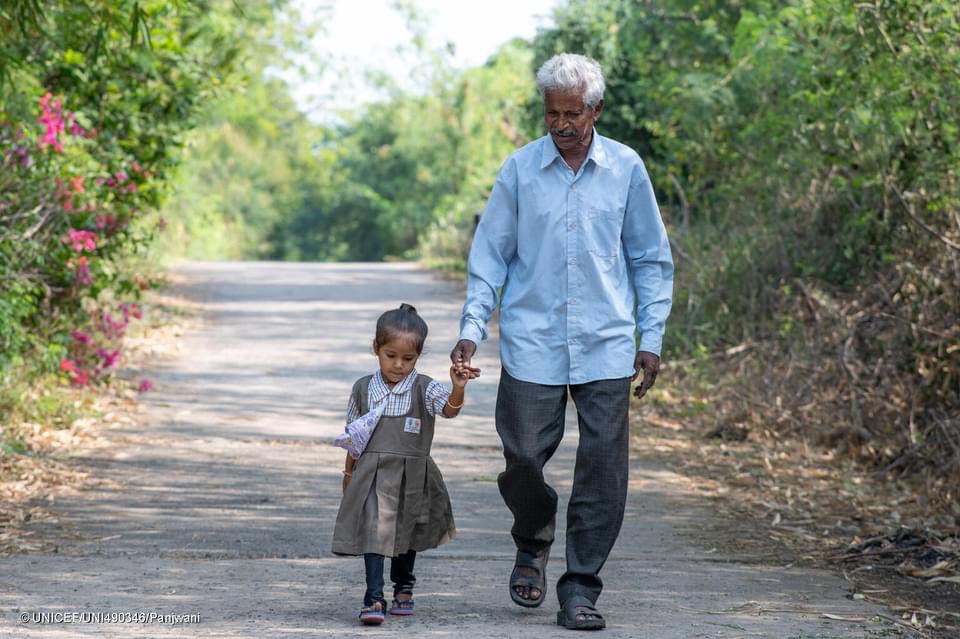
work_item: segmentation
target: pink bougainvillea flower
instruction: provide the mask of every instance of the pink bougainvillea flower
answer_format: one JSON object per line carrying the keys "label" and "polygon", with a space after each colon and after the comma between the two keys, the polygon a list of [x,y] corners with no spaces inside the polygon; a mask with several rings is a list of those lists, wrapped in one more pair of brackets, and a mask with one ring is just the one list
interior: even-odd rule
{"label": "pink bougainvillea flower", "polygon": [[64,241],[70,244],[74,250],[78,253],[85,251],[96,251],[98,238],[97,234],[91,231],[83,230],[71,229]]}
{"label": "pink bougainvillea flower", "polygon": [[157,224],[158,230],[162,231],[166,228],[167,224],[167,223],[164,217],[160,217]]}
{"label": "pink bougainvillea flower", "polygon": [[138,389],[139,392],[145,392],[150,391],[153,387],[152,383],[149,379],[145,378],[139,383]]}
{"label": "pink bougainvillea flower", "polygon": [[74,192],[79,193],[85,193],[84,184],[84,176],[76,176],[70,180],[71,186]]}
{"label": "pink bougainvillea flower", "polygon": [[39,123],[45,126],[45,130],[39,141],[39,145],[41,149],[51,146],[58,152],[63,152],[63,147],[58,136],[64,133],[64,121],[62,115],[61,104],[58,100],[51,103],[52,94],[48,91],[44,96],[40,98],[39,103],[41,110],[41,115],[38,119]]}
{"label": "pink bougainvillea flower", "polygon": [[131,163],[131,167],[134,172],[139,174],[143,170],[141,166],[136,160]]}
{"label": "pink bougainvillea flower", "polygon": [[110,214],[101,214],[96,216],[95,223],[97,228],[101,230],[106,230],[107,232],[111,232],[115,230],[117,225],[116,217]]}
{"label": "pink bougainvillea flower", "polygon": [[105,183],[105,179],[103,178],[96,178],[95,181],[96,186],[100,187],[101,186]]}
{"label": "pink bougainvillea flower", "polygon": [[137,189],[137,184],[134,182],[130,182],[127,186],[126,188],[127,192],[132,193],[136,191]]}
{"label": "pink bougainvillea flower", "polygon": [[131,316],[137,319],[142,319],[142,312],[137,303],[125,303],[118,306],[122,312],[124,317],[124,321],[128,323]]}
{"label": "pink bougainvillea flower", "polygon": [[115,173],[114,176],[118,183],[122,183],[126,181],[129,177],[127,173],[121,170]]}
{"label": "pink bougainvillea flower", "polygon": [[80,370],[72,374],[72,383],[77,386],[86,386],[89,382],[89,376],[87,371]]}
{"label": "pink bougainvillea flower", "polygon": [[86,137],[86,130],[75,120],[75,116],[72,112],[67,114],[66,121],[70,134],[76,137]]}
{"label": "pink bougainvillea flower", "polygon": [[128,322],[127,320],[122,320],[118,321],[113,318],[112,314],[105,312],[102,318],[103,322],[103,332],[111,339],[116,339],[122,337]]}
{"label": "pink bougainvillea flower", "polygon": [[60,368],[63,371],[72,373],[77,371],[77,367],[75,363],[71,360],[67,358],[63,358],[61,361]]}
{"label": "pink bougainvillea flower", "polygon": [[72,332],[72,336],[75,341],[81,344],[85,345],[91,343],[91,337],[87,334],[81,331],[77,330]]}
{"label": "pink bougainvillea flower", "polygon": [[109,353],[106,349],[98,348],[97,350],[97,354],[101,359],[102,367],[105,369],[113,367],[120,357],[120,350],[115,350]]}

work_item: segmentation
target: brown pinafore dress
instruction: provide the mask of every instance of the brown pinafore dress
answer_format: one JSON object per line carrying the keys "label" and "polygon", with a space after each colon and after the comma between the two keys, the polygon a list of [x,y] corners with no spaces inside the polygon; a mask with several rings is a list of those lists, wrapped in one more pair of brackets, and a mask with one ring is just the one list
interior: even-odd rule
{"label": "brown pinafore dress", "polygon": [[[351,480],[342,498],[334,530],[332,551],[339,555],[357,555],[371,552],[393,558],[410,550],[420,551],[436,547],[455,537],[456,531],[450,501],[441,473],[429,454],[434,433],[435,418],[426,411],[426,389],[432,379],[424,375],[418,375],[411,390],[411,405],[407,414],[400,416],[382,416],[366,448],[354,465]],[[357,381],[352,389],[353,398],[362,415],[368,412],[368,390],[372,374]]]}

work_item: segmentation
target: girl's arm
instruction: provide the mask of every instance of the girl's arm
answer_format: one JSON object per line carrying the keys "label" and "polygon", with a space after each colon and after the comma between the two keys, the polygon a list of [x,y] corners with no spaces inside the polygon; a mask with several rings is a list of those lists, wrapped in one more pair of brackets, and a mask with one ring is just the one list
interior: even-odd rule
{"label": "girl's arm", "polygon": [[459,369],[455,366],[451,366],[450,371],[451,381],[453,386],[452,391],[443,407],[443,415],[449,419],[458,415],[464,403],[465,393],[465,386],[469,379],[479,377],[480,371],[478,368],[472,368],[468,366],[463,366]]}
{"label": "girl's arm", "polygon": [[453,389],[447,400],[447,401],[443,408],[443,413],[445,417],[451,418],[458,415],[463,405],[465,397],[465,390],[464,386],[458,386],[454,384]]}
{"label": "girl's arm", "polygon": [[345,492],[352,476],[352,472],[355,462],[349,452],[346,455],[345,465],[343,473],[342,488],[344,492]]}

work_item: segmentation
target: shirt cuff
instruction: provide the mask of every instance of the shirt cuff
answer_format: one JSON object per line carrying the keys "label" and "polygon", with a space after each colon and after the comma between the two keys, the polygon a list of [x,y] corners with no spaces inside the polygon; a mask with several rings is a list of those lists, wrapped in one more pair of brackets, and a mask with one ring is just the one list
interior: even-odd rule
{"label": "shirt cuff", "polygon": [[638,351],[647,351],[655,354],[659,357],[661,352],[663,336],[648,332],[642,334]]}
{"label": "shirt cuff", "polygon": [[462,325],[459,340],[469,340],[479,347],[479,345],[483,339],[483,335],[481,330],[471,322],[466,322]]}

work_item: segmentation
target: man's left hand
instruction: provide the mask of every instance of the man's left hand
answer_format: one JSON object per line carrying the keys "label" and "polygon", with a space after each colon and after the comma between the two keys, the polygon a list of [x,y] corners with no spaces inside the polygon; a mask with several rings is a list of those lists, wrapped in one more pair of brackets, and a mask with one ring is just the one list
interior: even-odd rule
{"label": "man's left hand", "polygon": [[642,370],[643,377],[640,385],[635,388],[634,393],[637,399],[641,399],[654,384],[656,379],[660,363],[660,358],[656,354],[645,351],[638,351],[635,358],[634,367],[635,372],[630,382],[634,382]]}

